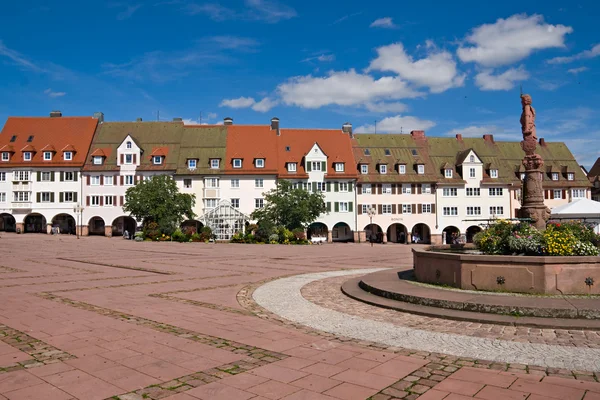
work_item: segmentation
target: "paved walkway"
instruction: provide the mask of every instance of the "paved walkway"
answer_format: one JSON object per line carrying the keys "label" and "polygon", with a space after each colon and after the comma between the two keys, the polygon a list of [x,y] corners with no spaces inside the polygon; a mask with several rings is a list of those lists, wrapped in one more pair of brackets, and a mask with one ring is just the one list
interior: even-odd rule
{"label": "paved walkway", "polygon": [[485,361],[442,354],[439,347],[434,352],[409,350],[325,332],[284,321],[253,303],[251,290],[280,277],[349,269],[408,266],[410,262],[410,246],[327,245],[323,246],[275,246],[142,243],[99,237],[84,238],[2,234],[0,246],[0,399],[120,399],[124,400],[155,399],[193,400],[198,399],[322,399],[405,399],[524,398],[534,400],[549,398],[599,400],[600,386],[593,372]]}

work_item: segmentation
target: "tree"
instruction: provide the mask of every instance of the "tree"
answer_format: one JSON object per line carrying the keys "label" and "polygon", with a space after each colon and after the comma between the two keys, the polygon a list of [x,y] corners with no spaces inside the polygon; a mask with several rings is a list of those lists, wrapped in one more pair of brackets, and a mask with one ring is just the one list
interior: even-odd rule
{"label": "tree", "polygon": [[192,209],[195,203],[195,195],[185,194],[180,193],[174,180],[170,176],[164,175],[160,176],[155,176],[149,180],[145,180],[130,188],[126,191],[125,202],[123,210],[129,213],[138,220],[151,221],[157,223],[162,233],[168,234],[172,234],[186,217],[190,219],[196,218]]}
{"label": "tree", "polygon": [[290,182],[286,180],[280,180],[276,182],[276,187],[265,194],[265,202],[264,207],[256,210],[252,213],[251,217],[258,221],[259,226],[267,221],[271,222],[278,226],[284,226],[290,230],[307,227],[318,218],[318,216],[326,212],[326,206],[324,200],[324,196],[322,192],[311,193],[301,188],[294,188]]}

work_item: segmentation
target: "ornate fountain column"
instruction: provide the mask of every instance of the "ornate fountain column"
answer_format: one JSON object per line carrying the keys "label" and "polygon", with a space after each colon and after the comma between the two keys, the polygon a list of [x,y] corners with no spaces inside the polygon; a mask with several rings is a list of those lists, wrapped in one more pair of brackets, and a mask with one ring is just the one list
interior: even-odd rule
{"label": "ornate fountain column", "polygon": [[530,218],[533,225],[539,230],[544,230],[548,219],[550,215],[550,209],[544,205],[544,193],[542,184],[544,171],[543,170],[544,161],[540,155],[535,153],[537,145],[537,140],[535,122],[535,109],[531,106],[532,102],[531,96],[526,94],[521,94],[521,101],[523,110],[520,121],[522,128],[523,139],[520,144],[525,154],[525,156],[522,162],[525,168],[525,177],[522,190],[523,194],[522,206],[520,210],[520,218]]}

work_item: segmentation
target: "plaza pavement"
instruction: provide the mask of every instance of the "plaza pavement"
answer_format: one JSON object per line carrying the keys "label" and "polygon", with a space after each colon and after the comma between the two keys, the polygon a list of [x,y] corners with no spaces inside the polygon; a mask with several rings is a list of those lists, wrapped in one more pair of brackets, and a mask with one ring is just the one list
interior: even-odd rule
{"label": "plaza pavement", "polygon": [[[429,400],[492,399],[600,399],[600,386],[594,372],[484,360],[399,347],[385,343],[321,331],[284,318],[259,306],[253,299],[264,283],[283,277],[349,269],[411,266],[410,246],[343,244],[307,246],[153,243],[137,243],[116,238],[2,234],[0,241],[0,400],[39,399],[162,399],[183,400],[206,399],[273,399],[302,400],[365,399],[388,400],[397,398]],[[302,287],[302,298],[331,311],[371,320],[374,332],[383,323],[396,324],[400,333],[407,325],[455,336],[458,344],[462,335],[505,340],[512,343],[537,343],[581,350],[598,348],[597,332],[540,330],[466,323],[414,316],[368,306],[340,295],[339,284],[346,278],[325,276]],[[284,292],[276,296],[284,297],[297,295]]]}

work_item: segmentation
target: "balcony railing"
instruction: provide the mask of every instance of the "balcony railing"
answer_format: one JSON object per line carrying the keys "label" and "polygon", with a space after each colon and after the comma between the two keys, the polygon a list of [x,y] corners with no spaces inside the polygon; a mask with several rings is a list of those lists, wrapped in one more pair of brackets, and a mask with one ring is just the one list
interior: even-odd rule
{"label": "balcony railing", "polygon": [[30,202],[13,202],[11,203],[11,207],[14,209],[31,209],[32,207],[32,202],[28,201]]}

